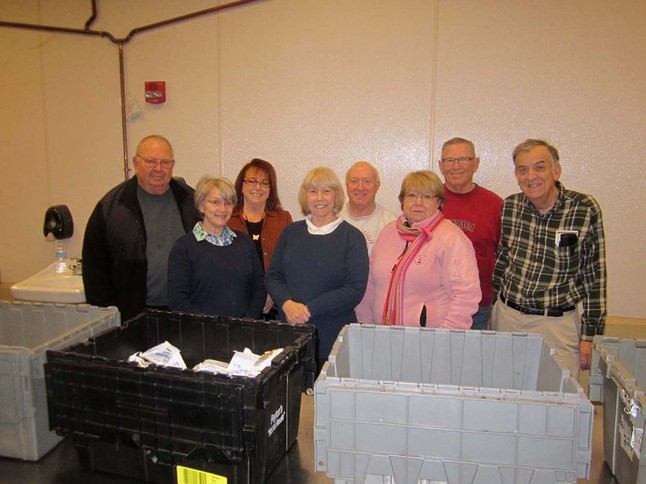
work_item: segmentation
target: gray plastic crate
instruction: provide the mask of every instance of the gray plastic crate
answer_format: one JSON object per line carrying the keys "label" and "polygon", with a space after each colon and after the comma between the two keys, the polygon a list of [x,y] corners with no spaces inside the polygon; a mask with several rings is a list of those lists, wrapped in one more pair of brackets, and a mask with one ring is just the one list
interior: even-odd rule
{"label": "gray plastic crate", "polygon": [[0,455],[27,460],[38,460],[63,439],[49,430],[45,381],[43,366],[46,358],[45,353],[47,349],[58,349],[83,340],[120,324],[120,317],[117,308],[101,308],[84,304],[78,305],[14,302],[0,301]]}
{"label": "gray plastic crate", "polygon": [[384,482],[403,484],[426,482],[466,483],[537,483],[572,482],[588,476],[592,452],[593,407],[580,386],[540,335],[352,324],[343,328],[315,385],[315,462],[317,471],[324,471],[339,484]]}
{"label": "gray plastic crate", "polygon": [[646,385],[646,340],[628,339],[620,339],[600,336],[594,338],[593,356],[590,377],[590,397],[603,402],[603,421],[604,459],[620,484],[639,483],[646,483],[646,453],[642,444],[645,422],[644,410],[646,399],[643,389]]}

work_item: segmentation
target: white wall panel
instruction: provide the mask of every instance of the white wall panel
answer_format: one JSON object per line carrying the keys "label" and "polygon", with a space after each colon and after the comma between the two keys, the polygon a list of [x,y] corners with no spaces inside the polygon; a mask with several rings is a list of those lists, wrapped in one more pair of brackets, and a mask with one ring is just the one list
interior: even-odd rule
{"label": "white wall panel", "polygon": [[625,212],[637,208],[645,193],[640,181],[643,165],[646,129],[644,76],[646,72],[646,2],[560,1],[525,2],[464,0],[441,3],[439,37],[434,160],[438,159],[442,142],[453,136],[466,136],[474,141],[481,158],[478,181],[504,196],[519,191],[514,178],[511,154],[513,147],[528,137],[543,137],[560,150],[563,168],[562,182],[568,188],[591,194],[601,203],[606,231],[609,278],[609,313],[636,316],[646,312],[643,287],[638,283],[646,269],[641,241],[646,237],[646,228]]}
{"label": "white wall panel", "polygon": [[342,180],[348,167],[358,160],[369,160],[379,168],[383,180],[379,200],[393,210],[398,210],[397,194],[401,180],[407,171],[429,167],[428,138],[432,83],[434,1],[405,2],[282,0],[260,3],[256,7],[221,17],[221,64],[220,68],[222,149],[225,174],[234,178],[243,163],[255,156],[264,157],[274,163],[279,173],[282,200],[296,218],[301,217],[297,202],[297,193],[302,179],[310,168],[320,165],[332,166]]}
{"label": "white wall panel", "polygon": [[[407,171],[436,166],[442,141],[457,135],[473,139],[482,161],[476,181],[504,195],[518,191],[509,157],[514,145],[530,136],[545,137],[560,149],[564,165],[563,182],[569,188],[593,194],[602,205],[606,224],[611,315],[645,317],[646,304],[640,284],[645,268],[641,209],[645,192],[641,184],[645,148],[646,2],[634,0],[584,0],[525,2],[506,0],[265,0],[137,35],[124,46],[126,89],[142,110],[127,126],[130,158],[140,137],[156,132],[168,136],[176,150],[176,173],[194,184],[204,172],[235,178],[240,166],[254,156],[271,160],[278,168],[283,204],[299,218],[296,194],[305,172],[315,165],[330,165],[341,176],[356,159],[371,160],[383,173],[379,202],[396,211],[399,183]],[[78,229],[69,247],[79,251],[86,218],[99,197],[123,178],[117,47],[105,39],[44,34],[0,28],[0,100],[2,104],[0,158],[5,182],[0,197],[0,280],[21,280],[42,266],[51,254],[41,234],[43,211],[52,203],[69,203]],[[134,28],[219,4],[210,0],[102,1],[93,28],[124,36]],[[81,28],[91,13],[89,0],[14,1],[0,3],[0,20],[53,24]],[[144,103],[144,81],[166,80],[169,101],[160,107]]]}

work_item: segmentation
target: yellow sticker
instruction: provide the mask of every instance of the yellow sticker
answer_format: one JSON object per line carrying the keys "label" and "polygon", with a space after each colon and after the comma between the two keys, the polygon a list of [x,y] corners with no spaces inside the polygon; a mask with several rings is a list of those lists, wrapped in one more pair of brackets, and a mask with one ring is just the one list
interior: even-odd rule
{"label": "yellow sticker", "polygon": [[177,484],[227,484],[228,481],[226,477],[178,465],[176,468],[177,480]]}

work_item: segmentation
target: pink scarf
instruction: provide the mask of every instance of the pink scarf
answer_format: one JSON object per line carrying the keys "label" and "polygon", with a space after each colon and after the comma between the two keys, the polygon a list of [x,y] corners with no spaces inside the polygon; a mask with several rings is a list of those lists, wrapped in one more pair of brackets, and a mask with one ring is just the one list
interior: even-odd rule
{"label": "pink scarf", "polygon": [[399,326],[403,325],[403,300],[405,276],[408,268],[424,244],[432,239],[432,232],[444,218],[443,214],[439,211],[439,216],[435,217],[431,217],[425,226],[408,226],[404,225],[405,219],[401,215],[396,222],[399,234],[402,239],[406,240],[407,247],[402,254],[393,269],[382,315],[382,325],[390,325]]}

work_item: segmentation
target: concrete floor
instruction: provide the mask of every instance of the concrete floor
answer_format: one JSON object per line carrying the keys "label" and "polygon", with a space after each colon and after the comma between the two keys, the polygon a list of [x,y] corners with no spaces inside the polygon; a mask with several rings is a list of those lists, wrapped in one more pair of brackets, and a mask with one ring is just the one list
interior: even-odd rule
{"label": "concrete floor", "polygon": [[[81,483],[104,484],[124,484],[130,481],[122,477],[87,471],[81,467],[71,441],[66,439],[38,462],[28,462],[0,457],[0,483],[43,484],[60,484]],[[323,473],[314,471],[313,425],[313,397],[302,394],[301,416],[298,439],[268,478],[267,484],[303,484],[308,483],[325,484],[334,482]],[[608,484],[617,482],[613,477],[603,459],[602,432],[602,405],[595,405],[593,452],[589,480],[580,479],[577,483]]]}

